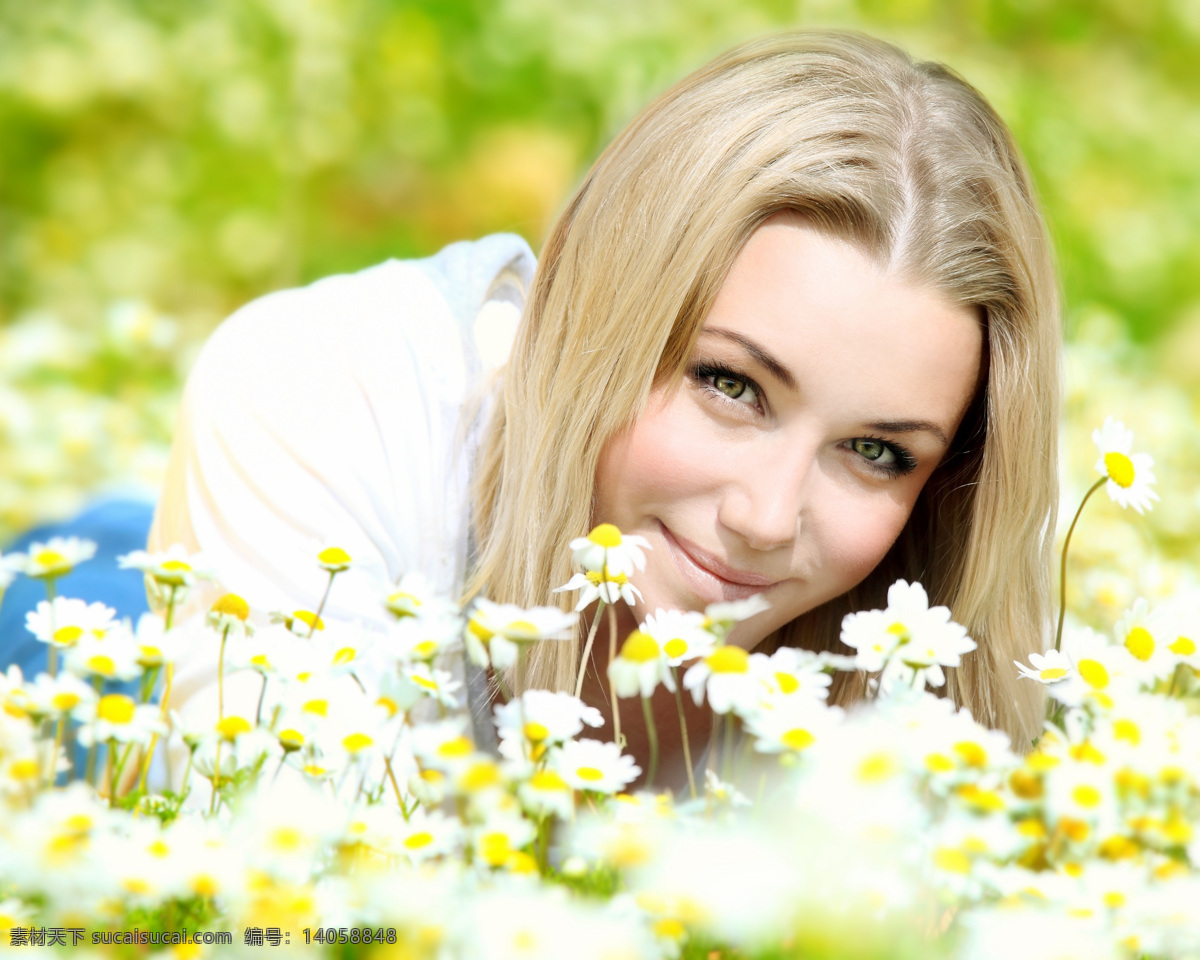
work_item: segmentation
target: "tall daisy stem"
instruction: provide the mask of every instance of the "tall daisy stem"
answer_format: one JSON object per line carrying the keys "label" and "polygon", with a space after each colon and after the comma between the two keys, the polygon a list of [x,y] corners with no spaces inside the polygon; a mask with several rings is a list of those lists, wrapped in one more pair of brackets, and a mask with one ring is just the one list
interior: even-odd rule
{"label": "tall daisy stem", "polygon": [[589,629],[578,670],[575,687],[575,697],[580,697],[595,638],[604,609],[606,605],[604,600],[600,599]]}
{"label": "tall daisy stem", "polygon": [[48,645],[48,655],[47,672],[51,678],[55,678],[57,673],[57,665],[58,655],[55,641],[56,627],[54,612],[54,602],[56,595],[55,581],[53,577],[47,577],[45,581],[46,590],[49,607],[49,629],[51,641]]}
{"label": "tall daisy stem", "polygon": [[688,731],[684,709],[684,705],[676,668],[670,667],[674,685],[674,694],[680,725],[683,755],[686,768],[690,794],[693,800],[698,797],[690,749]]}
{"label": "tall daisy stem", "polygon": [[[621,729],[619,705],[614,683],[610,677],[609,682],[613,715],[614,735],[614,743],[623,749],[624,745]],[[609,631],[609,664],[614,663],[616,656],[617,634],[617,620],[614,606],[609,605],[608,609]]]}
{"label": "tall daisy stem", "polygon": [[314,618],[309,630],[308,638],[311,639],[320,620],[321,614],[328,599],[333,581],[336,575],[336,571],[329,570],[329,579],[327,583],[322,597],[314,616]]}
{"label": "tall daisy stem", "polygon": [[1062,633],[1065,615],[1066,569],[1068,547],[1075,527],[1085,505],[1091,496],[1110,479],[1106,475],[1094,483],[1085,494],[1066,534],[1062,554],[1060,572],[1060,606],[1055,638],[1054,648],[1056,652],[1060,650]]}
{"label": "tall daisy stem", "polygon": [[649,744],[649,770],[646,783],[646,788],[652,790],[656,779],[659,755],[659,746],[657,732],[654,721],[649,697],[642,696],[642,702],[643,712]]}

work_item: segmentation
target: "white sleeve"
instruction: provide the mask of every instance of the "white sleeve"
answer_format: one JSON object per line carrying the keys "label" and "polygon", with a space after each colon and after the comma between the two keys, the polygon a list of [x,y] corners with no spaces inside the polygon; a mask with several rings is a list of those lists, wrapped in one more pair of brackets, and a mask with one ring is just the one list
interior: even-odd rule
{"label": "white sleeve", "polygon": [[[519,304],[533,269],[532,255],[520,237],[495,236],[473,244],[458,244],[425,261],[390,261],[357,274],[327,278],[305,288],[267,295],[233,314],[206,343],[187,382],[167,478],[151,534],[150,549],[160,551],[176,541],[203,553],[217,573],[220,585],[199,591],[185,613],[198,615],[219,591],[242,594],[259,618],[274,610],[316,609],[328,578],[314,560],[320,545],[334,543],[349,551],[356,565],[337,579],[323,614],[333,619],[383,621],[382,594],[403,573],[420,570],[447,595],[457,592],[465,565],[468,453],[461,448],[460,411],[483,371],[497,359],[480,355],[494,329],[481,330],[479,321],[500,305]],[[198,644],[177,663],[172,705],[186,709],[188,701],[216,678],[216,644]]]}

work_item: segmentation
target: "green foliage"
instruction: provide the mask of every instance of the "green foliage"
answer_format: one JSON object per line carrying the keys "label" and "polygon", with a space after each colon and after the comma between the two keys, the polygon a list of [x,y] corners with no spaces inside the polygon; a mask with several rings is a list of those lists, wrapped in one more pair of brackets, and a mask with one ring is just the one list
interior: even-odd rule
{"label": "green foliage", "polygon": [[[217,0],[195,5],[146,0],[5,1],[0,12],[0,349],[38,362],[4,364],[0,398],[0,539],[38,518],[70,509],[79,492],[112,480],[158,483],[179,382],[200,342],[225,314],[263,292],[396,257],[427,255],[448,241],[514,229],[536,246],[587,165],[641,104],[714,54],[747,37],[792,26],[850,26],[897,41],[920,57],[943,59],[982,89],[1011,125],[1030,162],[1059,248],[1070,333],[1079,307],[1106,309],[1140,340],[1196,325],[1199,276],[1200,154],[1200,15],[1187,3],[1063,0],[613,0],[566,4],[551,0]],[[50,421],[100,420],[56,452]],[[147,311],[155,323],[133,330],[111,318],[120,304]],[[95,436],[114,437],[112,449],[99,449]]]}

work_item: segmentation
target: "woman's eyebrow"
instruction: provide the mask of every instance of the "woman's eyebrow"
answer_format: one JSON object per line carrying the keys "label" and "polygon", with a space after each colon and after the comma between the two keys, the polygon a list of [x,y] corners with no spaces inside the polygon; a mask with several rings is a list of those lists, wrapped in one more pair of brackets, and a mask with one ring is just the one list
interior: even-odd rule
{"label": "woman's eyebrow", "polygon": [[760,365],[768,371],[788,389],[794,391],[799,388],[796,379],[784,365],[756,342],[738,333],[717,327],[706,327],[702,329],[701,334],[711,334],[739,345]]}
{"label": "woman's eyebrow", "polygon": [[[755,341],[738,333],[718,327],[706,327],[702,329],[701,334],[710,334],[739,345],[760,365],[768,371],[787,388],[794,391],[798,389],[797,381],[788,369],[777,359]],[[949,441],[944,430],[936,423],[926,420],[901,419],[903,420],[884,420],[863,424],[868,428],[879,432],[901,434],[924,432],[933,436],[944,446],[949,446]]]}

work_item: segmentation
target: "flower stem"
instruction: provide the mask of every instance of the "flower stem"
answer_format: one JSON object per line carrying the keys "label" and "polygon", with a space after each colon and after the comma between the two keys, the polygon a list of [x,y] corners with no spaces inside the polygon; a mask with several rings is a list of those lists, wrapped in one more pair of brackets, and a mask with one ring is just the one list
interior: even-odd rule
{"label": "flower stem", "polygon": [[261,721],[261,712],[265,696],[268,680],[267,674],[264,672],[262,685],[256,711],[255,727],[259,726]]}
{"label": "flower stem", "polygon": [[310,640],[314,634],[317,624],[320,620],[321,614],[327,601],[336,572],[331,570],[329,573],[329,579],[327,583],[322,597],[314,616],[314,618],[309,630],[308,637]]}
{"label": "flower stem", "polygon": [[674,685],[674,693],[680,725],[683,755],[686,768],[691,799],[696,799],[698,794],[695,782],[693,767],[690,750],[689,739],[683,700],[678,677],[675,667],[670,667]]}
{"label": "flower stem", "polygon": [[[614,682],[610,676],[609,681],[613,716],[614,740],[618,747],[624,748],[621,728],[618,698]],[[617,620],[614,606],[609,605],[608,611],[609,629],[609,664],[613,663],[616,657],[617,633]]]}
{"label": "flower stem", "polygon": [[230,631],[230,626],[226,625],[222,634],[219,656],[218,671],[218,724],[224,719],[223,706],[223,688],[224,660],[227,638]]}
{"label": "flower stem", "polygon": [[646,783],[646,788],[652,790],[657,773],[659,754],[659,746],[657,732],[651,709],[650,698],[642,696],[643,713],[648,737],[650,754],[649,761],[649,770]]}
{"label": "flower stem", "polygon": [[1093,493],[1106,483],[1109,478],[1105,476],[1098,480],[1085,494],[1066,534],[1062,554],[1060,573],[1060,608],[1056,631],[1054,648],[1056,652],[1060,650],[1062,632],[1065,614],[1066,571],[1067,553],[1071,537],[1084,506]]}
{"label": "flower stem", "polygon": [[57,760],[62,743],[65,724],[65,715],[59,717],[56,727],[56,733],[50,756],[46,775],[47,783],[47,787],[53,787],[56,776],[56,768]]}
{"label": "flower stem", "polygon": [[56,626],[54,612],[54,601],[56,596],[55,581],[53,577],[47,577],[45,581],[46,590],[49,607],[49,627],[51,640],[48,646],[48,653],[47,672],[52,679],[56,677],[57,671],[57,647],[55,643]]}
{"label": "flower stem", "polygon": [[587,636],[575,683],[575,697],[580,697],[594,641],[603,612],[606,605],[604,600],[600,599]]}

